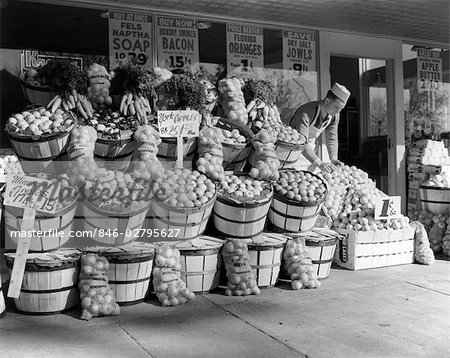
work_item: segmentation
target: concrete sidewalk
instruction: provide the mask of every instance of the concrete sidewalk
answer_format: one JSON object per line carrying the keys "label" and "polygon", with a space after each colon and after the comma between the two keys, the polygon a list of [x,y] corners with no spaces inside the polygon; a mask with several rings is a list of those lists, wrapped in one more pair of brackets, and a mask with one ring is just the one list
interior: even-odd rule
{"label": "concrete sidewalk", "polygon": [[63,314],[47,316],[29,316],[16,313],[10,301],[7,315],[0,320],[0,357],[7,357],[168,357],[381,357],[450,357],[450,261],[441,259],[431,266],[414,264],[360,271],[349,271],[333,267],[330,277],[322,282],[321,289],[293,291],[286,285],[261,290],[261,295],[246,297],[227,297],[221,290],[205,295],[198,295],[194,301],[177,307],[161,307],[155,297],[151,297],[147,302],[121,308],[121,316],[94,318],[87,322],[79,319],[80,311],[74,310]]}

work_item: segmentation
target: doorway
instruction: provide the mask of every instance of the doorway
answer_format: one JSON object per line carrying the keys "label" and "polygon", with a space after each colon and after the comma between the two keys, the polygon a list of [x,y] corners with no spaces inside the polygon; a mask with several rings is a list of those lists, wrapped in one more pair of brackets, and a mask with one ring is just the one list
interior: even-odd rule
{"label": "doorway", "polygon": [[350,90],[351,94],[346,106],[340,114],[339,135],[339,159],[349,165],[353,165],[367,172],[370,178],[376,182],[378,188],[384,192],[388,193],[388,150],[387,127],[387,100],[386,77],[386,64],[385,60],[377,60],[358,57],[330,56],[330,71],[331,83],[337,82],[344,85]]}

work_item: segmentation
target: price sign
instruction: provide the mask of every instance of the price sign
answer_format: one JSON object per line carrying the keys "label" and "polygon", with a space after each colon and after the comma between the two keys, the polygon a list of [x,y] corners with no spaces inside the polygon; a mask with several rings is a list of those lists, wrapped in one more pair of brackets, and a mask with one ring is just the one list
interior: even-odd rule
{"label": "price sign", "polygon": [[160,135],[167,138],[174,137],[199,137],[199,128],[201,119],[201,115],[198,111],[190,110],[175,110],[173,111],[158,111],[158,126]]}
{"label": "price sign", "polygon": [[159,16],[157,19],[157,32],[158,54],[158,65],[170,70],[188,68],[198,67],[199,61],[198,28],[198,24],[196,20],[180,18],[165,17]]}
{"label": "price sign", "polygon": [[24,175],[8,175],[7,177],[4,201],[4,206],[11,206],[21,208],[28,208],[45,213],[54,214],[57,208],[60,188],[59,182],[55,180],[51,181]]}
{"label": "price sign", "polygon": [[384,197],[378,199],[375,204],[374,212],[374,216],[375,220],[386,219],[390,219],[397,218],[401,216],[401,196],[388,196]]}
{"label": "price sign", "polygon": [[227,30],[226,34],[227,44],[227,66],[229,74],[236,67],[257,67],[264,68],[264,45],[263,28],[258,26],[251,26],[243,24],[227,23]]}
{"label": "price sign", "polygon": [[417,72],[418,92],[436,91],[440,89],[442,85],[442,53],[439,51],[434,51],[427,49],[423,48],[419,48],[417,55]]}
{"label": "price sign", "polygon": [[303,72],[310,71],[316,71],[316,54],[317,36],[315,32],[284,29],[283,32],[283,69]]}
{"label": "price sign", "polygon": [[153,69],[152,60],[152,38],[151,34],[152,22],[152,16],[147,14],[130,13],[111,11],[109,13],[109,38],[110,68],[113,69],[122,61],[132,58],[136,60],[139,65],[148,70]]}

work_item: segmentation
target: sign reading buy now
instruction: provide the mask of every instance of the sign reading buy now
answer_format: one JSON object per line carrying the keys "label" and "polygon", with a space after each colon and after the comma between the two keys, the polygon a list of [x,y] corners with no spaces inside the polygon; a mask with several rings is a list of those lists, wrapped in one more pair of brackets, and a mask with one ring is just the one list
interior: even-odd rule
{"label": "sign reading buy now", "polygon": [[178,137],[178,138],[185,137],[199,137],[199,128],[201,119],[201,115],[198,111],[192,110],[175,110],[173,111],[158,111],[158,126],[161,137],[171,138]]}
{"label": "sign reading buy now", "polygon": [[34,177],[23,175],[8,175],[6,178],[6,187],[4,201],[4,206],[9,206],[27,209],[34,209],[37,211],[53,214],[55,214],[59,199],[60,185],[58,181],[54,180],[46,180]]}

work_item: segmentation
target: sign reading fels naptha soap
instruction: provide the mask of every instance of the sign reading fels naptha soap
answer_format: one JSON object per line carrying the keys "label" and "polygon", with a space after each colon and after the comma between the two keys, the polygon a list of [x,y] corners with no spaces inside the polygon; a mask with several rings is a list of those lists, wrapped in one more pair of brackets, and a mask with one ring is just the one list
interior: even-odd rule
{"label": "sign reading fels naptha soap", "polygon": [[227,64],[228,72],[237,67],[264,67],[264,43],[263,28],[258,26],[253,26],[236,23],[226,23],[227,55]]}
{"label": "sign reading fels naptha soap", "polygon": [[144,14],[109,11],[109,46],[110,68],[113,69],[122,61],[132,58],[136,60],[139,65],[148,70],[153,69],[152,60],[152,15]]}

